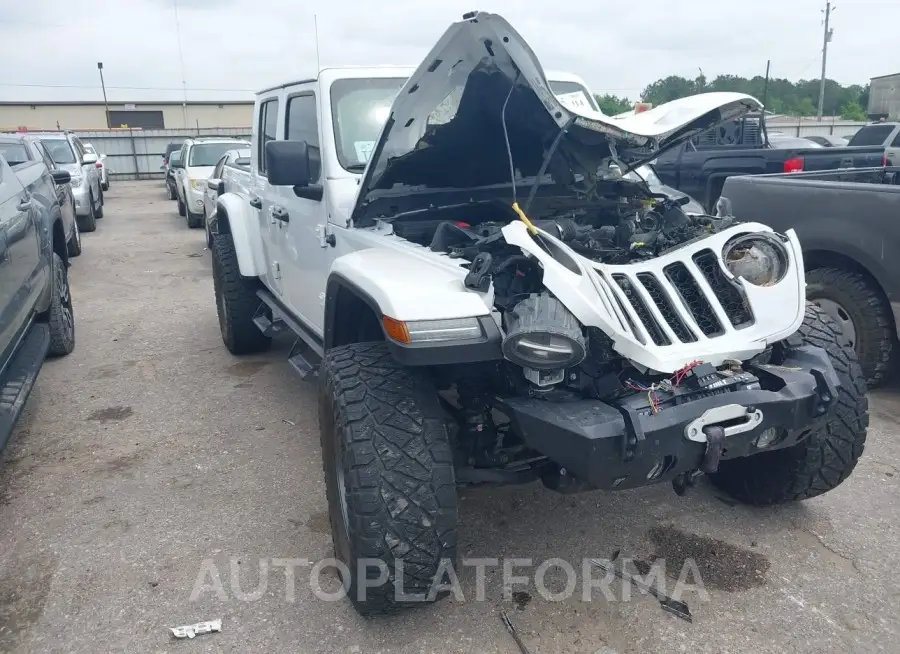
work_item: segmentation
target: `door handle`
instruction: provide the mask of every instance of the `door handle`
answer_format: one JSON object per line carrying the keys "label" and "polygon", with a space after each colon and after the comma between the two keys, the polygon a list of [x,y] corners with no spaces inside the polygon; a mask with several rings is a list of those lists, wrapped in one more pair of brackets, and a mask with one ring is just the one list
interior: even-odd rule
{"label": "door handle", "polygon": [[261,197],[255,195],[251,195],[249,199],[249,205],[254,208],[258,209],[262,209],[262,201]]}
{"label": "door handle", "polygon": [[33,204],[31,200],[24,200],[20,202],[18,206],[18,210],[22,211],[26,211],[30,209],[32,205]]}
{"label": "door handle", "polygon": [[287,210],[283,207],[278,205],[273,205],[270,211],[272,218],[286,223],[289,222],[289,214]]}

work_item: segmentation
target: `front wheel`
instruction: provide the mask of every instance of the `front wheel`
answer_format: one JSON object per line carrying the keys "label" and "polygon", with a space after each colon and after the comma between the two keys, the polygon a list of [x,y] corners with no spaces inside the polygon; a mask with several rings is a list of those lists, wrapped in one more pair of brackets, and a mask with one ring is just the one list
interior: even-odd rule
{"label": "front wheel", "polygon": [[74,314],[67,271],[67,265],[57,253],[53,252],[51,256],[51,298],[50,305],[43,317],[50,326],[50,344],[48,353],[52,356],[62,356],[72,352],[75,344]]}
{"label": "front wheel", "polygon": [[826,351],[838,376],[840,387],[832,415],[826,423],[812,432],[806,439],[791,447],[757,454],[746,458],[722,461],[717,472],[711,476],[711,481],[740,501],[754,505],[770,505],[812,498],[836,488],[850,475],[863,452],[869,420],[865,381],[854,350],[842,335],[840,328],[815,305],[808,304],[805,318],[799,332],[804,344],[820,347]]}
{"label": "front wheel", "polygon": [[178,215],[182,217],[186,216],[186,207],[184,203],[178,198],[176,197],[177,201],[177,205]]}
{"label": "front wheel", "polygon": [[192,229],[198,228],[202,226],[204,219],[203,214],[196,214],[188,210],[187,213],[187,226]]}
{"label": "front wheel", "polygon": [[73,234],[67,244],[68,257],[78,257],[82,252],[82,244],[79,225],[78,224],[78,220],[76,219],[73,226]]}
{"label": "front wheel", "polygon": [[[318,414],[330,521],[336,557],[346,568],[340,571],[349,598],[359,613],[368,616],[393,612],[405,606],[435,601],[443,595],[434,591],[435,585],[447,582],[443,573],[457,562],[457,498],[451,448],[446,423],[436,390],[422,371],[401,366],[393,358],[384,343],[360,343],[333,348],[325,354],[319,373]],[[373,578],[387,580],[375,585]]]}

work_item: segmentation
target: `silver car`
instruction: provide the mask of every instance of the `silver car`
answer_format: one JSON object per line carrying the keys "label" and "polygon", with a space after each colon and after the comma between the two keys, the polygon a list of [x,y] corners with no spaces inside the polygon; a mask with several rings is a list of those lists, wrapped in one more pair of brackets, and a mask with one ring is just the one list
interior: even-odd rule
{"label": "silver car", "polygon": [[81,140],[72,133],[48,133],[38,135],[45,148],[59,168],[70,173],[72,190],[75,201],[76,215],[82,217],[92,216],[96,219],[102,218],[104,201],[99,172],[96,166],[98,159],[97,154],[88,152]]}

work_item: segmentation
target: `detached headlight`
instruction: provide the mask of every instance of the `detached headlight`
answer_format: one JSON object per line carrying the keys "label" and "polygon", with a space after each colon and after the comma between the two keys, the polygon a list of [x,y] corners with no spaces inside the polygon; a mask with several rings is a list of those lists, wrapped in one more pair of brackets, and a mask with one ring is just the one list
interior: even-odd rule
{"label": "detached headlight", "polygon": [[751,284],[758,286],[771,286],[783,280],[788,268],[790,257],[783,243],[773,235],[762,233],[740,235],[725,243],[722,254],[726,268],[736,277],[741,277]]}
{"label": "detached headlight", "polygon": [[554,370],[575,366],[586,357],[586,343],[579,323],[560,301],[545,293],[532,295],[519,303],[505,316],[507,324],[507,335],[502,344],[503,356],[511,362],[526,368],[538,370]]}

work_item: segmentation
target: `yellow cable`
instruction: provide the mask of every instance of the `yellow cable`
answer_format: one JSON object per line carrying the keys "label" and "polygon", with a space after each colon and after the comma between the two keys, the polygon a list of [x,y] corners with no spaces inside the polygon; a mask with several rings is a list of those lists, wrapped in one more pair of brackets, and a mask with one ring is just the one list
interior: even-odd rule
{"label": "yellow cable", "polygon": [[534,225],[519,206],[518,202],[515,202],[512,204],[512,208],[519,218],[526,226],[528,230],[532,235],[536,235],[538,232],[537,228]]}

